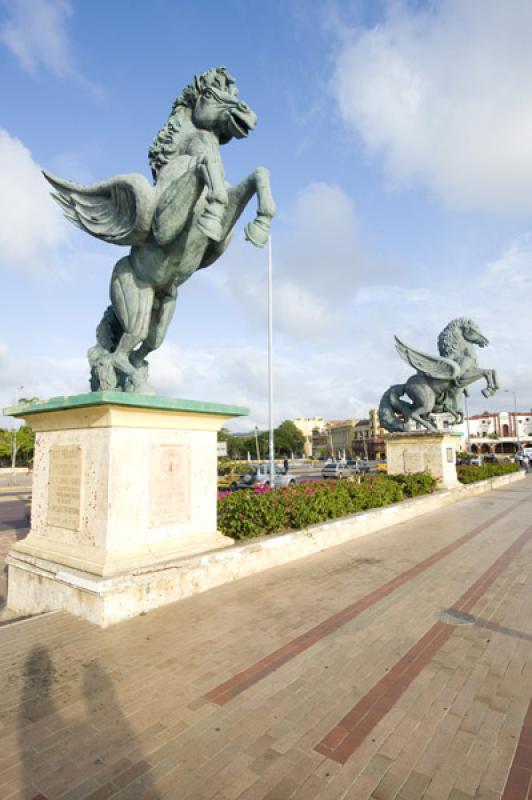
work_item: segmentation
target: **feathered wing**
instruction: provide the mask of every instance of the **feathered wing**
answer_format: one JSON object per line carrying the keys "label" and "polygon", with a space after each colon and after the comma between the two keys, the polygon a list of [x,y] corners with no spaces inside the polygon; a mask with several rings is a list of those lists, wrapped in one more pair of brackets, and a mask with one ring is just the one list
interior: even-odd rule
{"label": "feathered wing", "polygon": [[87,186],[58,178],[44,171],[42,172],[55,191],[50,194],[61,207],[66,218],[76,226],[99,239],[118,245],[140,245],[146,240],[150,232],[155,205],[155,190],[141,174],[125,174]]}
{"label": "feathered wing", "polygon": [[400,356],[417,371],[433,378],[451,380],[457,378],[460,372],[460,368],[458,364],[451,359],[440,356],[433,356],[413,349],[404,344],[396,335],[395,337],[396,349]]}

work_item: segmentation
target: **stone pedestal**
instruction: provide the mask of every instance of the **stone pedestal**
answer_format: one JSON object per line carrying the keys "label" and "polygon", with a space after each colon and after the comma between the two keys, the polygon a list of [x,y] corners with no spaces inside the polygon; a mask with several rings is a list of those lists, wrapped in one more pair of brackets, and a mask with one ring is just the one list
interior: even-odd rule
{"label": "stone pedestal", "polygon": [[449,433],[435,433],[414,431],[410,432],[389,434],[385,438],[388,474],[407,474],[423,472],[429,472],[443,488],[453,488],[459,485],[456,470],[456,454],[460,447],[462,434]]}
{"label": "stone pedestal", "polygon": [[8,554],[8,608],[25,614],[61,608],[103,626],[172,601],[167,568],[190,556],[233,545],[233,541],[217,532],[217,431],[228,418],[248,413],[244,408],[115,392],[97,392],[19,405],[3,412],[27,420],[36,433],[33,479],[31,529],[27,538],[15,544]]}

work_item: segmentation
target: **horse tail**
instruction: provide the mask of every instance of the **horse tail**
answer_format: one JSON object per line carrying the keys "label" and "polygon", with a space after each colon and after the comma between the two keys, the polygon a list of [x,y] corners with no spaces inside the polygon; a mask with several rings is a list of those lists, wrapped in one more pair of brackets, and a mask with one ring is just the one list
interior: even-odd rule
{"label": "horse tail", "polygon": [[406,431],[406,421],[397,416],[395,412],[402,412],[400,398],[404,391],[404,384],[392,385],[384,394],[381,399],[379,407],[379,416],[382,426],[391,432]]}
{"label": "horse tail", "polygon": [[115,313],[112,306],[108,306],[96,330],[96,336],[97,344],[88,350],[88,359],[91,370],[89,379],[91,391],[97,391],[103,388],[108,389],[114,389],[117,385],[116,373],[111,362],[111,354],[116,348],[124,331],[122,326]]}
{"label": "horse tail", "polygon": [[96,329],[96,337],[98,345],[108,352],[113,352],[116,348],[123,333],[123,328],[111,305],[109,305],[106,309],[101,320]]}

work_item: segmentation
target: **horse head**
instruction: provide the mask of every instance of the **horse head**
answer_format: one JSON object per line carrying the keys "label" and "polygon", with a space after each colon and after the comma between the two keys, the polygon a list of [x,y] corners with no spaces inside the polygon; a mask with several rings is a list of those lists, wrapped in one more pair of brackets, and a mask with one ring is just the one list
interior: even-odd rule
{"label": "horse head", "polygon": [[[182,91],[173,104],[170,116],[155,138],[149,150],[149,160],[155,182],[159,172],[180,149],[183,132],[188,137],[190,122],[196,129],[210,131],[215,134],[220,144],[225,144],[233,138],[244,138],[255,128],[257,121],[256,115],[249,106],[238,98],[238,90],[235,80],[224,66],[210,69],[193,79]],[[183,128],[184,120],[189,122]]]}
{"label": "horse head", "polygon": [[238,90],[234,80],[223,66],[208,71],[200,76],[194,78],[193,84],[195,97],[189,98],[193,101],[192,112],[192,122],[197,128],[214,132],[222,145],[234,138],[240,139],[246,137],[250,131],[255,128],[257,121],[256,115],[249,106],[238,98]]}
{"label": "horse head", "polygon": [[440,334],[438,338],[438,347],[440,355],[449,358],[453,358],[463,353],[466,342],[476,345],[483,348],[489,344],[488,340],[481,332],[478,326],[471,319],[465,318],[458,318],[451,321]]}
{"label": "horse head", "polygon": [[480,347],[486,347],[489,343],[488,339],[482,334],[478,326],[471,319],[463,319],[461,327],[463,337],[468,341]]}

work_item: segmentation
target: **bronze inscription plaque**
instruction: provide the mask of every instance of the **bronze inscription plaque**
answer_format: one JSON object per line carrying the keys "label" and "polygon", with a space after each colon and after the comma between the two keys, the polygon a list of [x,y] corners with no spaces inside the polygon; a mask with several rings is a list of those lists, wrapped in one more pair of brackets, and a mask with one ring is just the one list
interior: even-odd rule
{"label": "bronze inscription plaque", "polygon": [[425,468],[425,461],[423,451],[412,449],[406,449],[403,454],[404,460],[404,470],[406,474],[413,473],[423,472]]}
{"label": "bronze inscription plaque", "polygon": [[185,445],[155,444],[150,446],[149,469],[149,528],[155,528],[189,521],[190,517],[190,447]]}
{"label": "bronze inscription plaque", "polygon": [[50,449],[49,476],[48,485],[48,512],[47,521],[49,525],[74,530],[80,530],[82,474],[82,450],[80,445],[70,445],[68,446],[55,446]]}

